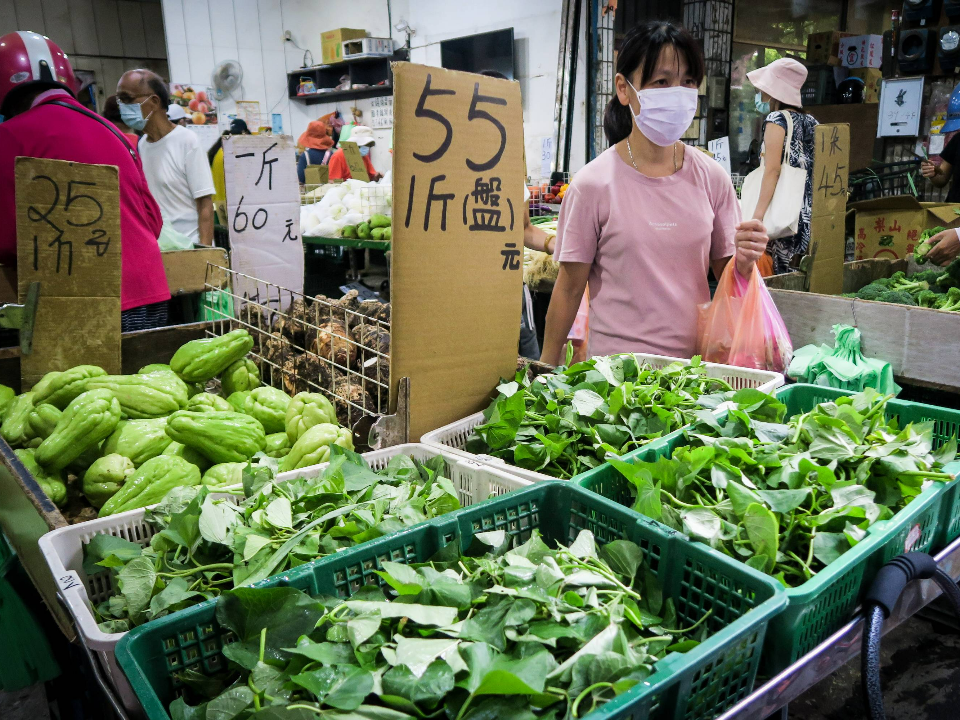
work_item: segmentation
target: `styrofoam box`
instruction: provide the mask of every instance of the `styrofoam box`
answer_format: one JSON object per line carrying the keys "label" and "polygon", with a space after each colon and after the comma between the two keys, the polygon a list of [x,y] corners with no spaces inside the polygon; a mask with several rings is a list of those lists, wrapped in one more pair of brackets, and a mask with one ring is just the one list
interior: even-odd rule
{"label": "styrofoam box", "polygon": [[[513,466],[501,459],[487,455],[470,453],[463,449],[474,428],[486,422],[482,411],[428,433],[421,437],[421,443],[430,447],[454,453],[461,458],[500,468],[518,477],[534,482],[558,479],[545,474]],[[779,373],[706,362],[707,373],[708,377],[722,379],[736,390],[747,388],[755,388],[763,392],[771,393],[784,384],[783,375]],[[639,362],[658,369],[675,362],[689,364],[690,360],[673,357],[639,353],[631,353]],[[727,404],[723,404],[715,411],[719,413],[726,409]]]}
{"label": "styrofoam box", "polygon": [[[113,649],[124,633],[105,633],[98,626],[92,608],[115,594],[109,570],[87,577],[82,569],[84,547],[95,535],[107,533],[145,546],[154,534],[153,528],[145,522],[145,508],[130,511],[54,530],[40,538],[39,547],[58,585],[58,593],[75,619],[78,631],[86,644],[98,657],[106,680],[113,686],[125,708],[133,715],[140,715],[140,705],[126,678],[116,663]],[[443,455],[446,464],[445,475],[454,483],[461,505],[465,506],[530,485],[528,481],[513,476],[508,472],[462,458],[446,450],[410,443],[367,453],[362,456],[375,471],[385,468],[392,457],[402,454],[424,461]],[[325,463],[279,474],[276,481],[282,482],[301,477],[316,477],[327,467]],[[243,499],[241,495],[218,492],[215,496],[239,504]]]}

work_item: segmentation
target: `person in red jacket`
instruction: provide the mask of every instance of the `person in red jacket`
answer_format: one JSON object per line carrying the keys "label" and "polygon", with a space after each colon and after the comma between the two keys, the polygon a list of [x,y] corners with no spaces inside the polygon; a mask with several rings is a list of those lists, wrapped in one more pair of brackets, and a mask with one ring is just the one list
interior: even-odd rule
{"label": "person in red jacket", "polygon": [[166,325],[170,295],[157,240],[162,224],[160,210],[150,192],[137,153],[114,125],[83,107],[75,98],[76,79],[67,57],[54,42],[37,33],[20,31],[0,36],[0,113],[5,119],[0,125],[0,219],[0,265],[15,266],[17,259],[17,236],[15,204],[15,161],[17,157],[31,157],[116,166],[119,172],[121,246],[122,250],[121,292],[122,330],[128,331]]}

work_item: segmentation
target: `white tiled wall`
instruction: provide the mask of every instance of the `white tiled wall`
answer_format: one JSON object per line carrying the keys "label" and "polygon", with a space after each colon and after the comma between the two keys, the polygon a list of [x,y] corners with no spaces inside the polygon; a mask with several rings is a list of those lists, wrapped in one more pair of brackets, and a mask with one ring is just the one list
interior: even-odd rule
{"label": "white tiled wall", "polygon": [[166,50],[160,1],[114,0],[0,0],[0,35],[17,30],[31,30],[47,35],[68,54],[75,69],[92,71],[97,79],[100,103],[115,91],[117,82],[124,71],[138,67],[146,67],[167,76]]}

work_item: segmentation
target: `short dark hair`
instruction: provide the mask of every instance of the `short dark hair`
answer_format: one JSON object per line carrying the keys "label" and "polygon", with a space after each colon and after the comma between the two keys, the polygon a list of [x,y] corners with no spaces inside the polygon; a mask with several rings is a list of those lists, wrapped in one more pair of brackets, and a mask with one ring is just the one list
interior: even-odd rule
{"label": "short dark hair", "polygon": [[[635,26],[628,31],[622,42],[617,60],[616,72],[628,78],[639,69],[641,73],[639,82],[634,86],[639,90],[645,80],[655,72],[662,51],[665,46],[673,46],[678,54],[686,60],[689,71],[699,85],[705,74],[705,64],[699,42],[684,27],[665,21],[654,21]],[[629,136],[632,130],[634,120],[629,106],[622,105],[615,93],[606,106],[603,123],[605,134],[609,144],[613,145]]]}
{"label": "short dark hair", "polygon": [[106,98],[101,115],[106,119],[115,123],[122,122],[117,99],[115,94]]}
{"label": "short dark hair", "polygon": [[164,110],[170,105],[170,97],[168,85],[157,73],[147,69],[136,69],[132,71],[141,75],[141,82],[146,84],[152,94],[157,95]]}

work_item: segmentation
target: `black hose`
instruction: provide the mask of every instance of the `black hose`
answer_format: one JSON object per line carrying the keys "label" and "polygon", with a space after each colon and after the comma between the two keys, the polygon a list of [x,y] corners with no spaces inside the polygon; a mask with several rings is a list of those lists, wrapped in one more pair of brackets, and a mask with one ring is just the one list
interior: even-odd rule
{"label": "black hose", "polygon": [[960,618],[960,589],[952,578],[937,566],[933,558],[925,553],[908,553],[894,558],[879,571],[864,600],[865,624],[863,635],[861,664],[862,688],[868,720],[885,720],[880,673],[880,646],[884,622],[892,612],[897,601],[906,585],[913,580],[933,579],[950,601],[958,618]]}

